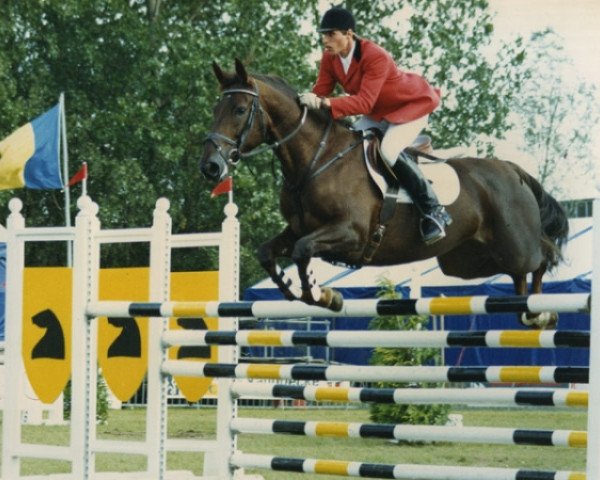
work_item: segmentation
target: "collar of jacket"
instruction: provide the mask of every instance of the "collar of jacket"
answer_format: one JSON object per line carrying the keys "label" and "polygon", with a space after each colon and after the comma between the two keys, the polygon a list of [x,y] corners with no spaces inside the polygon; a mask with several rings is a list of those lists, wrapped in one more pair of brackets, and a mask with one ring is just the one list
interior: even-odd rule
{"label": "collar of jacket", "polygon": [[353,57],[358,63],[361,59],[362,54],[361,49],[361,39],[357,37],[355,37],[356,46],[353,54]]}

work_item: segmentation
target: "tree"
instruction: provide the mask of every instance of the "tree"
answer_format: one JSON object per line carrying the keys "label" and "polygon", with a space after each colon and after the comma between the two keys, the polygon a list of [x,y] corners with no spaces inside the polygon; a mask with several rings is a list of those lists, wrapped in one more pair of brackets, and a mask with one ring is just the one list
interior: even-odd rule
{"label": "tree", "polygon": [[521,96],[514,102],[513,109],[518,118],[518,128],[522,134],[524,142],[523,150],[533,156],[537,162],[537,177],[547,190],[556,195],[564,195],[569,188],[565,182],[574,176],[582,177],[593,170],[594,157],[591,151],[591,141],[593,128],[597,125],[600,118],[596,88],[582,81],[576,76],[573,63],[566,55],[558,37],[551,29],[533,34],[526,49],[530,52],[525,67],[529,73]]}
{"label": "tree", "polygon": [[[228,68],[236,55],[257,70],[274,72],[297,82],[310,71],[304,60],[312,44],[295,34],[306,9],[312,2],[299,1],[290,6],[284,1],[169,2],[70,0],[31,1],[7,1],[0,4],[1,56],[0,78],[4,79],[0,92],[3,115],[0,119],[0,135],[7,134],[56,102],[59,92],[66,91],[68,140],[72,174],[85,159],[90,170],[89,193],[101,205],[100,218],[105,227],[147,226],[151,221],[154,202],[160,195],[170,198],[175,232],[218,230],[223,216],[221,200],[209,200],[210,187],[200,176],[198,165],[206,132],[210,129],[212,107],[219,90],[210,65],[215,59]],[[256,178],[243,169],[239,175],[237,200],[247,208],[240,211],[241,221],[249,227],[243,232],[245,245],[254,233],[244,215],[258,216],[266,230],[279,228],[277,217],[265,212],[276,209],[272,184],[265,168],[257,168],[263,173]],[[65,224],[61,192],[20,190],[1,193],[5,205],[9,196],[16,194],[24,200],[24,213],[33,225]],[[145,265],[148,260],[147,248],[110,247],[103,255],[103,266]],[[178,268],[217,268],[215,252],[208,251],[179,260]],[[43,246],[31,252],[31,262],[60,263],[63,249],[50,252]],[[255,246],[245,246],[243,254],[249,259]]]}
{"label": "tree", "polygon": [[[211,130],[212,108],[219,90],[210,65],[215,60],[228,70],[237,56],[253,71],[279,75],[299,91],[309,90],[316,76],[316,65],[309,60],[318,47],[319,38],[314,29],[319,20],[318,0],[223,0],[218,2],[191,0],[164,3],[159,0],[5,0],[0,3],[0,134],[1,138],[55,104],[61,91],[65,91],[70,166],[72,175],[84,160],[89,163],[89,194],[100,206],[100,219],[106,228],[148,226],[155,200],[162,195],[170,199],[175,232],[212,231],[221,227],[223,199],[209,199],[210,186],[200,176],[198,165],[206,133]],[[473,141],[478,135],[501,136],[508,125],[506,102],[519,89],[519,43],[507,47],[498,61],[486,61],[480,53],[493,32],[485,0],[400,0],[374,3],[366,0],[348,0],[365,34],[385,44],[403,66],[416,67],[445,92],[444,107],[431,118],[431,130],[439,147]],[[265,275],[254,258],[255,248],[282,228],[277,199],[281,178],[270,174],[271,155],[266,154],[241,166],[236,173],[236,199],[241,206],[239,217],[242,223],[242,285],[247,287]],[[61,191],[20,190],[0,193],[2,205],[14,194],[24,200],[24,213],[33,225],[60,225],[76,211],[64,212]],[[102,266],[147,265],[148,249],[124,245],[102,249]],[[177,269],[217,268],[215,251],[179,254],[174,262]],[[30,252],[31,264],[64,264],[64,249],[41,244]],[[412,13],[401,36],[388,19],[405,7]]]}

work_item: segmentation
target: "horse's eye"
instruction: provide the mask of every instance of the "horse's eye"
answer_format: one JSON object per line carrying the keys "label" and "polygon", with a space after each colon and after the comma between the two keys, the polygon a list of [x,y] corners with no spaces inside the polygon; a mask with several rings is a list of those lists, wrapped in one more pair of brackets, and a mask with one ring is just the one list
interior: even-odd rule
{"label": "horse's eye", "polygon": [[248,109],[244,106],[237,106],[234,111],[235,115],[240,116],[245,114],[247,110]]}

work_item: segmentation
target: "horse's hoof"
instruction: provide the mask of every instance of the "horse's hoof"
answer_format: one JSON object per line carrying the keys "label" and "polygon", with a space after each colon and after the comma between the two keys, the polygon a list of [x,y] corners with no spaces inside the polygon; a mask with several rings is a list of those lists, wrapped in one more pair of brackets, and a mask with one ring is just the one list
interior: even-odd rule
{"label": "horse's hoof", "polygon": [[338,312],[342,310],[344,300],[342,294],[338,291],[332,288],[333,296],[330,308],[332,310]]}
{"label": "horse's hoof", "polygon": [[342,310],[343,304],[343,297],[340,292],[334,289],[328,288],[322,288],[321,297],[317,303],[321,306],[337,312]]}
{"label": "horse's hoof", "polygon": [[535,315],[525,313],[521,314],[520,321],[524,326],[535,328],[543,330],[556,328],[558,321],[558,314],[555,312],[543,312]]}

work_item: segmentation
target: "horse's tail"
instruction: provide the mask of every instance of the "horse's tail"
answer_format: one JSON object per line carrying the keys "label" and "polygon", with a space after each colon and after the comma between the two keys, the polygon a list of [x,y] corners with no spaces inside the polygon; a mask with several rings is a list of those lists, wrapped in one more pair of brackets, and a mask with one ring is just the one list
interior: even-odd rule
{"label": "horse's tail", "polygon": [[539,208],[543,234],[543,244],[547,267],[550,269],[558,265],[562,258],[562,249],[568,239],[569,229],[568,217],[563,207],[548,193],[544,189],[538,181],[522,169],[515,164],[515,168],[522,181],[531,189],[537,201]]}

